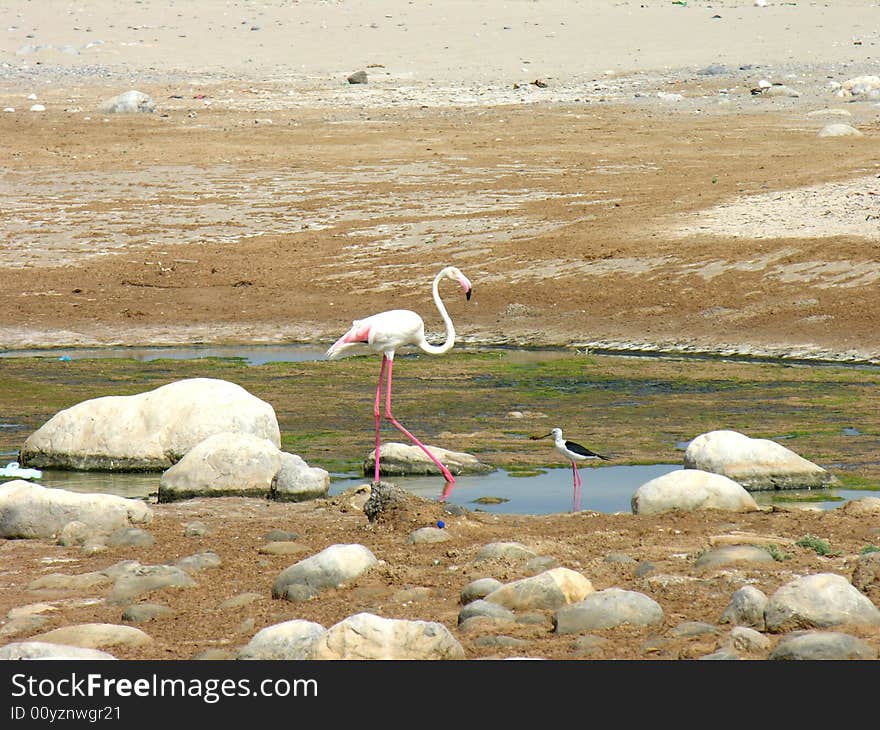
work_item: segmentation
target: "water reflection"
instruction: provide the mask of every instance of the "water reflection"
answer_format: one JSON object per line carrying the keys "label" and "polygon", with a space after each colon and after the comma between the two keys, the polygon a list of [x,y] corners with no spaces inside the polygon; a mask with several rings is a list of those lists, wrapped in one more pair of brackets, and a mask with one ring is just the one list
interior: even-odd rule
{"label": "water reflection", "polygon": [[111,494],[128,498],[138,498],[147,499],[157,494],[162,473],[110,472],[98,472],[55,470],[43,469],[43,477],[38,480],[31,480],[31,482],[47,487],[60,488],[74,492]]}
{"label": "water reflection", "polygon": [[[570,467],[547,469],[539,475],[519,477],[501,469],[486,475],[456,477],[456,483],[445,501],[469,509],[497,513],[538,515],[570,512],[572,507],[572,481]],[[584,468],[580,469],[583,480],[581,510],[605,513],[631,513],[631,499],[636,490],[647,481],[684,467],[677,464],[656,464],[652,465],[621,465]],[[848,501],[875,494],[867,491],[833,489],[754,492],[750,494],[761,507],[779,502],[798,507],[812,507],[825,510],[836,508]],[[425,499],[438,499],[445,486],[441,477],[385,477],[389,481]],[[371,480],[365,477],[346,477],[332,481],[330,492],[331,496]]]}

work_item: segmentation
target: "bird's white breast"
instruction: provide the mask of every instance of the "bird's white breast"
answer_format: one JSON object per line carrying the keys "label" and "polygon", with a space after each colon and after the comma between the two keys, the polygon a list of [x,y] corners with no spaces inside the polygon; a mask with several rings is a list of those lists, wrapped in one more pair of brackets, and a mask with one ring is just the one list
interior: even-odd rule
{"label": "bird's white breast", "polygon": [[424,340],[424,324],[422,318],[416,313],[410,310],[390,310],[369,317],[364,322],[369,322],[370,329],[369,338],[369,343],[372,349],[380,351],[392,350],[405,345],[416,345]]}

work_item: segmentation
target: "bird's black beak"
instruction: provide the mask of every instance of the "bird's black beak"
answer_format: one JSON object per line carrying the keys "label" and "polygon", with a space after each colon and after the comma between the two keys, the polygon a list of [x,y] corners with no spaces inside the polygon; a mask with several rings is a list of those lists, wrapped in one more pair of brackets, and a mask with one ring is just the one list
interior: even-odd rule
{"label": "bird's black beak", "polygon": [[473,289],[471,288],[469,288],[466,292],[466,299],[469,301],[471,298],[472,293]]}
{"label": "bird's black beak", "polygon": [[547,437],[552,435],[552,432],[549,433],[542,436],[530,436],[531,441],[532,440],[539,440]]}

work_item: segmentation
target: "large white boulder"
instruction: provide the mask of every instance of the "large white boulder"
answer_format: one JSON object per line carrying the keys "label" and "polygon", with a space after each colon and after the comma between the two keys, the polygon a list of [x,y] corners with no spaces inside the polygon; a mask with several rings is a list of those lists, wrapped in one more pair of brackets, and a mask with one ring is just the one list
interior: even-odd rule
{"label": "large white boulder", "polygon": [[726,476],[750,490],[796,489],[821,488],[837,482],[836,478],[824,469],[800,456],[784,446],[768,439],[753,438],[732,430],[716,430],[699,435],[689,443],[684,456],[685,469],[697,469]]}
{"label": "large white boulder", "polygon": [[221,433],[213,435],[196,445],[182,457],[180,461],[163,473],[160,481],[159,501],[164,502],[199,496],[266,496],[275,475],[281,467],[281,451],[270,440],[249,434],[231,433]]}
{"label": "large white boulder", "polygon": [[271,497],[286,501],[300,501],[327,495],[330,483],[329,471],[316,467],[311,467],[299,456],[282,452],[271,440],[246,433],[218,433],[209,437],[195,446],[177,463],[164,472],[160,480],[158,502],[166,502],[195,497],[224,496],[242,496]]}
{"label": "large white boulder", "polygon": [[68,523],[75,521],[83,523],[96,532],[108,534],[120,528],[149,523],[153,517],[153,510],[143,501],[106,494],[80,493],[45,487],[22,480],[14,480],[0,485],[0,538],[55,538]]}
{"label": "large white boulder", "polygon": [[27,438],[20,452],[20,463],[34,466],[89,470],[128,471],[159,471],[169,468],[194,446],[213,434],[225,432],[246,433],[269,440],[280,448],[280,429],[272,406],[249,393],[239,385],[218,379],[195,378],[176,381],[137,395],[101,397],[84,401],[58,413]]}
{"label": "large white boulder", "polygon": [[636,491],[631,500],[631,509],[634,514],[653,514],[673,510],[691,511],[702,509],[721,509],[739,512],[752,511],[759,509],[754,499],[740,484],[722,475],[696,469],[685,469],[673,471],[644,483]]}

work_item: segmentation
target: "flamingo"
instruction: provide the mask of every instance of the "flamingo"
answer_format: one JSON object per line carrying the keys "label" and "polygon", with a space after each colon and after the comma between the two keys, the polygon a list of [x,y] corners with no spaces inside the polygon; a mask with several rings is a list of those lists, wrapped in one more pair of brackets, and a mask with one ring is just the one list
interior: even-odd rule
{"label": "flamingo", "polygon": [[409,431],[393,416],[391,411],[393,362],[396,350],[407,345],[415,345],[428,354],[441,355],[451,350],[455,342],[455,330],[451,319],[439,295],[439,285],[442,279],[457,281],[465,292],[466,298],[470,300],[473,289],[471,281],[455,266],[446,266],[434,277],[432,288],[434,301],[446,327],[446,339],[442,345],[433,345],[426,340],[424,332],[424,322],[421,316],[410,310],[392,310],[381,312],[353,322],[351,328],[327,350],[326,356],[330,359],[373,353],[382,353],[382,363],[377,386],[374,407],[375,433],[375,456],[374,481],[379,482],[380,466],[380,409],[383,381],[387,370],[387,383],[385,395],[385,417],[427,455],[439,468],[446,481],[442,499],[450,492],[455,480],[450,471]]}
{"label": "flamingo", "polygon": [[555,428],[543,436],[530,436],[533,441],[553,436],[556,450],[571,462],[573,474],[573,502],[572,511],[579,511],[581,494],[580,490],[582,482],[575,462],[591,459],[609,460],[609,458],[593,451],[573,441],[563,439],[562,429]]}

